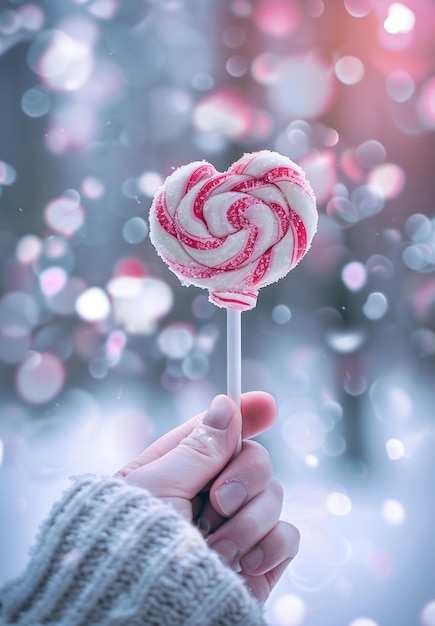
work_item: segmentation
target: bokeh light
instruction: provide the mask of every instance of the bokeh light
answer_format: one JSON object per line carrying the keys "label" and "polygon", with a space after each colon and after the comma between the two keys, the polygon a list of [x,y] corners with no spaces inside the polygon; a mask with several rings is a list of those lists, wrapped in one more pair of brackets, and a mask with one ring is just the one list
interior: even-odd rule
{"label": "bokeh light", "polygon": [[10,185],[14,183],[17,175],[14,167],[8,163],[4,161],[0,161],[0,185]]}
{"label": "bokeh light", "polygon": [[23,95],[21,99],[21,106],[25,114],[33,118],[37,118],[49,113],[51,106],[51,100],[48,91],[42,86],[38,85],[27,90]]}
{"label": "bokeh light", "polygon": [[78,314],[82,319],[90,322],[104,319],[110,314],[110,302],[105,292],[100,287],[91,287],[85,291],[77,298],[76,305],[76,309]]}
{"label": "bokeh light", "polygon": [[50,267],[45,270],[43,270],[39,276],[40,286],[41,292],[45,295],[50,296],[57,293],[64,288],[68,278],[67,274],[63,268],[54,266],[55,267]]}
{"label": "bokeh light", "polygon": [[166,283],[156,278],[140,278],[132,276],[119,276],[112,279],[108,284],[107,289],[112,298],[115,318],[120,325],[131,333],[146,334],[153,332],[157,321],[169,312],[172,307],[173,301],[172,291]]}
{"label": "bokeh light", "polygon": [[400,502],[396,500],[388,499],[383,503],[382,508],[382,515],[386,523],[390,525],[394,526],[402,524],[405,520],[406,514],[405,510],[403,506]]}
{"label": "bokeh light", "polygon": [[281,60],[279,70],[279,78],[269,86],[269,100],[273,109],[277,108],[281,113],[294,118],[300,118],[308,120],[316,119],[326,112],[330,105],[334,96],[333,70],[327,59],[314,52],[303,54],[296,54]]}
{"label": "bokeh light", "polygon": [[33,262],[37,259],[41,251],[42,247],[41,240],[36,236],[32,234],[22,237],[18,242],[16,248],[16,257],[21,263],[26,264]]}
{"label": "bokeh light", "polygon": [[344,516],[349,514],[352,508],[352,504],[348,496],[345,494],[337,492],[333,492],[328,496],[326,504],[328,510],[332,515],[339,516]]}
{"label": "bokeh light", "polygon": [[207,133],[221,133],[229,138],[236,139],[240,138],[247,134],[251,124],[252,112],[248,104],[235,92],[227,90],[217,91],[207,97],[202,101],[198,103],[194,113],[194,121],[197,128],[200,132]]}
{"label": "bokeh light", "polygon": [[275,323],[280,324],[285,324],[290,321],[291,317],[291,311],[289,307],[283,304],[279,304],[274,307],[272,313],[272,317]]}
{"label": "bokeh light", "polygon": [[41,404],[49,402],[59,393],[63,386],[65,381],[65,369],[62,362],[55,355],[48,353],[41,353],[34,351],[28,352],[17,370],[16,381],[16,387],[19,394],[24,400],[32,404]]}
{"label": "bokeh light", "polygon": [[405,448],[403,442],[397,439],[389,439],[385,445],[388,456],[391,460],[396,460],[400,459],[404,456],[405,452]]}
{"label": "bokeh light", "polygon": [[148,226],[144,219],[140,217],[133,217],[126,222],[123,227],[123,234],[124,238],[128,243],[133,244],[137,244],[141,243],[145,240],[148,235]]}
{"label": "bokeh light", "polygon": [[373,320],[377,320],[383,317],[387,311],[388,305],[388,301],[384,294],[380,292],[371,292],[368,296],[363,308],[364,313],[368,319]]}
{"label": "bokeh light", "polygon": [[296,30],[301,21],[302,13],[299,3],[292,0],[261,0],[256,3],[253,16],[255,22],[260,30],[270,37],[279,38],[287,37]]}
{"label": "bokeh light", "polygon": [[53,230],[70,238],[84,223],[84,211],[80,203],[80,198],[77,194],[73,193],[71,194],[66,194],[62,197],[57,198],[51,201],[45,208],[45,219],[47,223]]}
{"label": "bokeh light", "polygon": [[419,111],[423,122],[427,127],[431,128],[435,128],[435,78],[432,77],[425,83],[421,92],[419,106]]}
{"label": "bokeh light", "polygon": [[367,275],[366,270],[363,264],[358,262],[351,262],[344,267],[342,271],[342,279],[347,288],[353,291],[357,291],[361,290],[364,286],[367,279]]}
{"label": "bokeh light", "polygon": [[93,200],[97,200],[104,196],[105,192],[105,186],[103,182],[98,177],[92,176],[86,176],[83,180],[81,186],[81,190],[84,195],[88,198]]}
{"label": "bokeh light", "polygon": [[411,8],[401,3],[393,2],[388,8],[388,15],[384,22],[384,27],[387,32],[391,34],[408,33],[413,30],[415,23],[415,15]]}
{"label": "bokeh light", "polygon": [[307,608],[303,600],[300,596],[293,594],[287,594],[279,597],[273,604],[271,611],[273,616],[276,621],[275,623],[279,626],[299,626],[304,623],[307,612]]}
{"label": "bokeh light", "polygon": [[158,344],[160,349],[164,354],[173,359],[182,359],[190,352],[194,344],[194,337],[193,330],[186,325],[176,324],[172,324],[163,329],[159,335],[158,340]]}
{"label": "bokeh light", "polygon": [[336,76],[343,84],[350,85],[354,85],[361,81],[364,75],[364,65],[360,59],[351,55],[345,55],[336,62],[334,67]]}
{"label": "bokeh light", "polygon": [[411,98],[415,91],[415,83],[412,77],[409,73],[400,69],[398,69],[391,72],[386,79],[386,89],[390,97],[397,102],[405,102]]}
{"label": "bokeh light", "polygon": [[421,620],[422,626],[434,626],[435,622],[435,599],[425,605],[422,611],[421,616]]}
{"label": "bokeh light", "polygon": [[361,18],[367,16],[374,8],[375,4],[375,0],[344,0],[344,4],[346,8],[350,15],[357,18]]}
{"label": "bokeh light", "polygon": [[400,166],[393,164],[385,164],[375,167],[370,173],[368,179],[370,184],[382,197],[390,199],[395,197],[400,194],[405,184],[405,174]]}

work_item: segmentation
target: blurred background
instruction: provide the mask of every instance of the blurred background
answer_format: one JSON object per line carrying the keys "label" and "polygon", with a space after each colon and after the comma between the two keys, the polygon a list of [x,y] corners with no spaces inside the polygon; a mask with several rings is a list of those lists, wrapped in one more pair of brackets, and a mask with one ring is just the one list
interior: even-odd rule
{"label": "blurred background", "polygon": [[148,213],[154,192],[174,167],[204,158],[223,171],[246,151],[274,149],[302,164],[315,191],[320,214],[319,228],[309,255],[284,280],[261,290],[256,309],[243,314],[243,388],[269,390],[278,400],[279,416],[275,427],[259,439],[267,446],[285,490],[284,516],[302,530],[301,552],[272,594],[266,609],[271,626],[435,626],[434,456],[435,430],[435,214],[434,210],[435,92],[435,2],[431,0],[106,0],[1,1],[0,14],[0,581],[16,575],[24,566],[37,528],[74,473],[113,473],[153,439],[203,409],[226,385],[225,312],[208,303],[206,291],[183,287],[156,254],[148,238]]}

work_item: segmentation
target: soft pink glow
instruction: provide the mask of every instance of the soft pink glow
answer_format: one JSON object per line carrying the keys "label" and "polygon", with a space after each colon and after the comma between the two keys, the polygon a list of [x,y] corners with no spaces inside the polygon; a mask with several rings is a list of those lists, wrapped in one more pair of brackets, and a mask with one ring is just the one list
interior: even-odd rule
{"label": "soft pink glow", "polygon": [[255,4],[254,16],[254,20],[260,30],[271,37],[276,38],[282,38],[290,35],[299,25],[301,21],[301,11],[299,5],[293,0],[261,0]]}

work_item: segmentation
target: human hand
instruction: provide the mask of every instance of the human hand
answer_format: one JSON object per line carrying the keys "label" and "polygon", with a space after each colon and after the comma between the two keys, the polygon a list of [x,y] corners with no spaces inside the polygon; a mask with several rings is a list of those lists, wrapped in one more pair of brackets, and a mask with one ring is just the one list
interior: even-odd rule
{"label": "human hand", "polygon": [[[242,415],[234,403],[225,395],[215,397],[208,410],[169,432],[148,447],[137,457],[117,472],[116,476],[122,477],[130,484],[144,488],[157,497],[171,503],[181,515],[191,522],[200,520],[201,528],[208,533],[208,543],[231,567],[240,564],[240,572],[257,598],[262,601],[266,600],[272,588],[297,552],[299,543],[299,533],[292,525],[279,520],[282,504],[282,487],[273,479],[271,459],[262,445],[247,439],[269,428],[275,420],[276,407],[272,396],[262,392],[242,394]],[[240,436],[244,439],[239,456],[234,456]]]}

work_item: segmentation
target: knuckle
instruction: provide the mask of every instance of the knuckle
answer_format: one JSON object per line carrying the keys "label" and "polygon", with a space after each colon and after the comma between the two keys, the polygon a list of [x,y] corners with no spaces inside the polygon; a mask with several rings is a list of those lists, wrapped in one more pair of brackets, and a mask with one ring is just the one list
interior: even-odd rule
{"label": "knuckle", "polygon": [[263,520],[260,516],[249,516],[244,519],[243,528],[243,539],[241,539],[241,543],[243,543],[243,552],[250,548],[254,547],[255,543],[251,538],[255,538],[260,537],[267,531],[267,521]]}
{"label": "knuckle", "polygon": [[184,449],[193,450],[202,455],[208,457],[215,457],[219,455],[220,447],[219,442],[216,437],[215,433],[211,434],[205,427],[198,426],[191,431],[191,433],[179,444],[178,448],[182,450]]}

